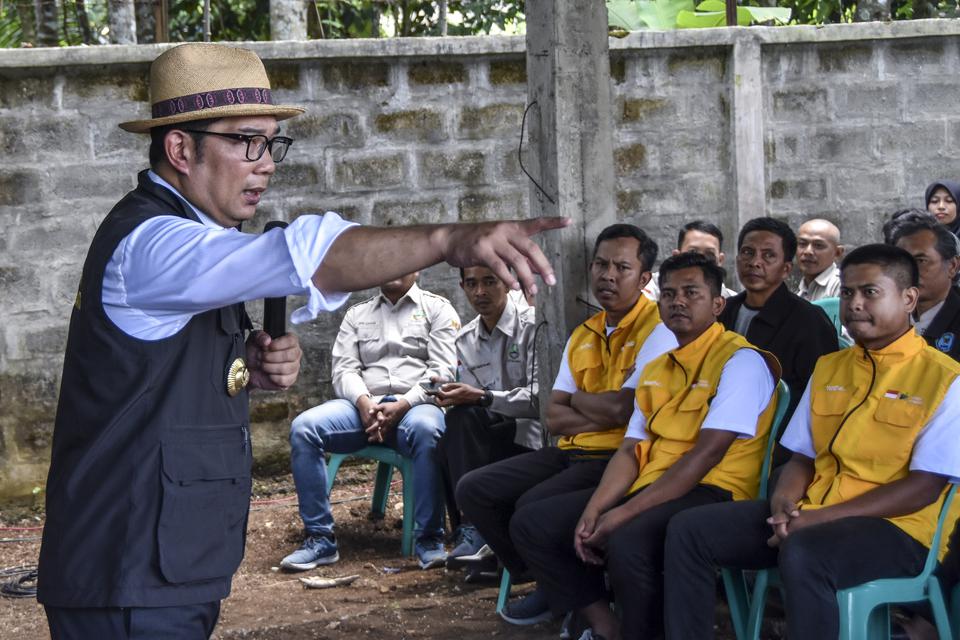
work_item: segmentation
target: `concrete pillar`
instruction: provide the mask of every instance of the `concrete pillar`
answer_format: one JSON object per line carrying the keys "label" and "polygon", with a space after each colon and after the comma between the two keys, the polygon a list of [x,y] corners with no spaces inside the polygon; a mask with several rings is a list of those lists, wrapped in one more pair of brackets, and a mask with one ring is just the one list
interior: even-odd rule
{"label": "concrete pillar", "polygon": [[559,365],[560,349],[572,329],[590,314],[587,307],[576,298],[590,299],[587,272],[595,236],[604,227],[616,221],[612,120],[606,6],[595,0],[528,0],[526,5],[528,102],[532,104],[526,119],[526,149],[523,163],[544,192],[531,182],[530,189],[531,216],[558,215],[571,217],[575,223],[561,233],[547,234],[543,242],[547,254],[557,269],[557,288],[541,294],[537,302],[538,321],[548,321],[540,331],[538,358],[542,407],[546,401]]}
{"label": "concrete pillar", "polygon": [[734,78],[733,85],[732,131],[734,143],[734,162],[737,203],[737,231],[749,219],[766,215],[766,173],[764,151],[761,45],[760,41],[741,31],[735,40],[732,53]]}

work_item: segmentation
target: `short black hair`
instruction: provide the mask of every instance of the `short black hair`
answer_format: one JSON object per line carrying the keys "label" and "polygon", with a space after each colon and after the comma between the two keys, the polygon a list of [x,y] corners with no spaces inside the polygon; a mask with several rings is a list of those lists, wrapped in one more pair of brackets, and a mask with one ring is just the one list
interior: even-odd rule
{"label": "short black hair", "polygon": [[714,297],[721,295],[724,280],[726,276],[725,270],[705,255],[690,251],[674,255],[664,260],[660,266],[658,284],[662,290],[667,274],[687,268],[699,268]]}
{"label": "short black hair", "polygon": [[850,266],[866,264],[873,264],[879,266],[887,276],[894,280],[901,290],[911,287],[919,287],[919,271],[915,260],[906,250],[889,244],[876,243],[860,246],[845,255],[840,265],[841,273]]}
{"label": "short black hair", "polygon": [[920,215],[904,216],[904,219],[893,230],[890,244],[896,245],[900,239],[911,236],[922,231],[929,231],[934,234],[936,241],[935,247],[942,260],[949,260],[958,256],[957,238],[942,224],[932,215],[928,213]]}
{"label": "short black hair", "polygon": [[677,248],[679,251],[683,244],[686,235],[688,231],[696,231],[707,234],[717,238],[722,249],[723,242],[723,235],[719,227],[711,223],[701,220],[695,220],[684,225],[678,233]]}
{"label": "short black hair", "polygon": [[935,217],[926,210],[917,208],[908,208],[897,211],[891,215],[890,219],[885,222],[882,228],[884,243],[889,244],[895,244],[894,238],[900,226],[910,222],[926,218],[931,217],[939,224]]}
{"label": "short black hair", "polygon": [[624,223],[617,223],[604,228],[597,237],[594,245],[593,254],[595,256],[601,242],[619,238],[635,238],[639,244],[637,256],[640,260],[643,272],[651,270],[656,260],[658,252],[658,246],[644,231],[635,225]]}
{"label": "short black hair", "polygon": [[[160,163],[166,159],[164,148],[164,140],[167,134],[173,130],[187,131],[188,128],[199,131],[205,131],[221,118],[209,118],[205,119],[155,127],[150,130],[151,142],[148,154],[150,166],[155,169]],[[194,141],[197,149],[198,161],[203,159],[204,135],[187,132]]]}
{"label": "short black hair", "polygon": [[749,233],[756,231],[766,231],[777,235],[781,238],[784,255],[786,262],[792,262],[795,256],[797,248],[797,241],[796,236],[792,229],[785,223],[779,220],[769,217],[760,217],[748,220],[740,230],[737,245],[737,251],[742,246],[745,236]]}

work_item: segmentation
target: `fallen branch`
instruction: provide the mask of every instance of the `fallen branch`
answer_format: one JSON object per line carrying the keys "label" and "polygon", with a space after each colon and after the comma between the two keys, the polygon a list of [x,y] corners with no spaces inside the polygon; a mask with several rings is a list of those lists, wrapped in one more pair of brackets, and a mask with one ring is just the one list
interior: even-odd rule
{"label": "fallen branch", "polygon": [[307,588],[312,588],[316,589],[329,588],[349,585],[359,578],[359,575],[346,576],[334,578],[314,577],[299,578],[299,580]]}

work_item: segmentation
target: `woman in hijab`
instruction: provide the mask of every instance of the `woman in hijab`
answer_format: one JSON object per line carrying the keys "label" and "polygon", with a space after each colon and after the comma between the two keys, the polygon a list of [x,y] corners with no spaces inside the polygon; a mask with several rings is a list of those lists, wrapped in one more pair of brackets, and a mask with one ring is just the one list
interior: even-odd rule
{"label": "woman in hijab", "polygon": [[926,209],[931,213],[955,235],[960,235],[960,218],[957,214],[957,204],[960,193],[960,183],[949,180],[941,180],[928,185],[925,194]]}

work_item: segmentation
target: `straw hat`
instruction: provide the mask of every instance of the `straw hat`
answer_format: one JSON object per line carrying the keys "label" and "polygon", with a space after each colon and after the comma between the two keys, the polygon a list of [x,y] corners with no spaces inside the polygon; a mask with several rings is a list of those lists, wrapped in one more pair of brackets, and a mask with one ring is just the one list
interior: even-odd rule
{"label": "straw hat", "polygon": [[152,107],[152,118],[121,123],[120,128],[133,133],[147,133],[154,127],[209,118],[272,115],[281,121],[303,113],[305,109],[299,106],[273,104],[269,80],[262,62],[256,54],[250,50],[210,43],[188,43],[169,49],[155,59],[150,68],[150,92]]}

